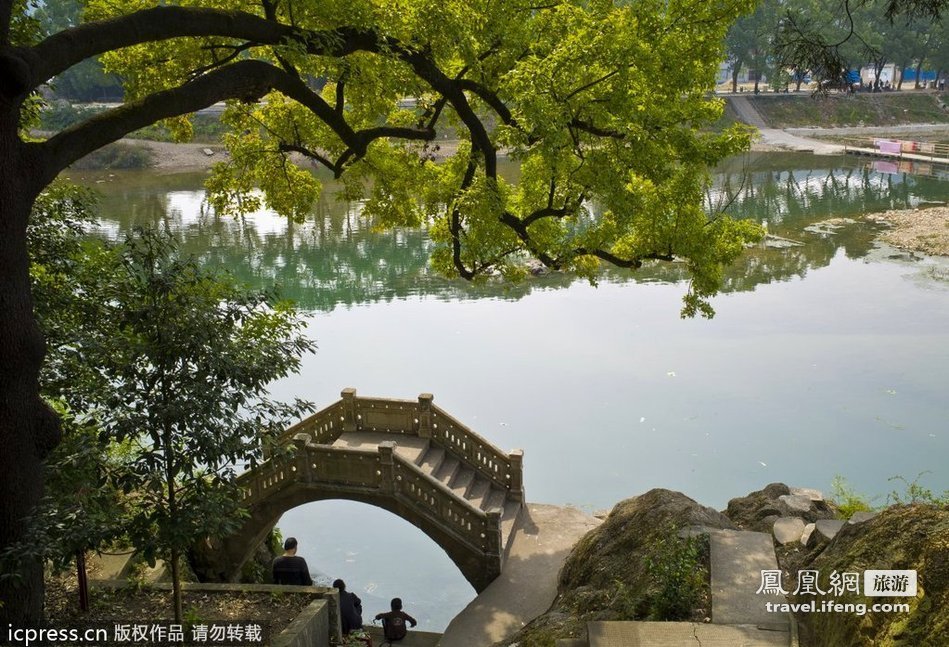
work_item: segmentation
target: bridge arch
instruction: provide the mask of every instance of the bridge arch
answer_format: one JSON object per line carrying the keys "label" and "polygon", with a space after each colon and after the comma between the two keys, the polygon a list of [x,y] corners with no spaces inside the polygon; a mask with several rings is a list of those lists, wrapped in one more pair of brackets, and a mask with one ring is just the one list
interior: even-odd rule
{"label": "bridge arch", "polygon": [[333,499],[356,501],[381,508],[411,523],[443,549],[478,593],[500,574],[523,498],[521,452],[505,455],[433,404],[431,395],[423,394],[417,401],[357,398],[354,389],[345,389],[343,399],[293,427],[280,438],[287,451],[277,452],[262,464],[237,477],[249,515],[233,535],[195,551],[195,565],[203,578],[228,581],[238,578],[241,569],[285,511],[310,502]]}

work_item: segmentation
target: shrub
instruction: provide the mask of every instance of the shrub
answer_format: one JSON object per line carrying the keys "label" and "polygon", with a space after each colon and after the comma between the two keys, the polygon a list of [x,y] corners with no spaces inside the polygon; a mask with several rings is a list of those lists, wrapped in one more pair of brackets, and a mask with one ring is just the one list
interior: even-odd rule
{"label": "shrub", "polygon": [[139,169],[150,168],[154,163],[154,153],[145,146],[140,144],[132,144],[117,142],[102,148],[81,159],[73,164],[72,168],[83,170],[126,169]]}
{"label": "shrub", "polygon": [[707,559],[708,549],[708,536],[680,538],[673,527],[669,532],[657,542],[655,551],[647,562],[647,569],[654,586],[650,590],[648,596],[649,619],[666,621],[691,619],[694,610],[702,605],[704,593],[708,582]]}

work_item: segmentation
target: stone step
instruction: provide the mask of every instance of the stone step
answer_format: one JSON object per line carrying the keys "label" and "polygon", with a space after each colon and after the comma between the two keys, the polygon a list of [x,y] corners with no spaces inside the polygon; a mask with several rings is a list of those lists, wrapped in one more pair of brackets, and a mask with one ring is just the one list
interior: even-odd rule
{"label": "stone step", "polygon": [[476,475],[476,470],[466,466],[461,466],[452,479],[448,484],[454,493],[461,498],[467,498],[467,494],[475,479]]}
{"label": "stone step", "polygon": [[481,476],[476,476],[472,485],[467,494],[467,499],[476,507],[483,509],[483,505],[486,497],[490,495],[492,489],[489,481]]}
{"label": "stone step", "polygon": [[419,467],[429,475],[433,475],[445,459],[446,454],[445,450],[434,445],[430,445],[423,457]]}
{"label": "stone step", "polygon": [[447,455],[438,468],[433,474],[434,478],[440,481],[444,484],[450,483],[461,466],[459,460]]}
{"label": "stone step", "polygon": [[790,632],[765,630],[752,625],[731,625],[727,626],[701,623],[679,622],[600,621],[587,624],[589,647],[788,647],[790,640]]}
{"label": "stone step", "polygon": [[503,508],[506,500],[506,493],[502,490],[497,488],[491,487],[489,493],[484,499],[481,507],[483,511],[488,511],[494,508]]}
{"label": "stone step", "polygon": [[768,612],[765,605],[769,602],[786,602],[784,596],[757,594],[762,582],[761,572],[767,570],[774,571],[778,569],[771,533],[725,530],[718,530],[710,533],[711,588],[712,602],[712,622],[721,625],[787,625],[788,620],[785,614]]}

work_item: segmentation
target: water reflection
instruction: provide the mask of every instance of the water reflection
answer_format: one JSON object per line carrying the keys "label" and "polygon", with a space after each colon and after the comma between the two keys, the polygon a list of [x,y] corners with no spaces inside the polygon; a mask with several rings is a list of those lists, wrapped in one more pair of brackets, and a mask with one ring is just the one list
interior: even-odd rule
{"label": "water reflection", "polygon": [[[263,212],[237,221],[202,210],[201,176],[142,174],[88,177],[103,193],[103,236],[119,237],[136,225],[164,223],[182,235],[187,250],[259,286],[281,282],[284,294],[321,313],[310,320],[321,351],[305,359],[300,373],[272,386],[275,398],[305,397],[322,405],[335,400],[343,386],[357,386],[363,394],[410,398],[431,390],[440,405],[502,449],[525,449],[528,500],[603,509],[654,486],[674,488],[721,509],[729,499],[777,480],[826,489],[834,473],[850,478],[856,490],[874,496],[893,489],[886,477],[932,471],[926,486],[940,492],[948,486],[944,466],[949,450],[945,386],[949,381],[949,301],[932,280],[908,282],[903,264],[876,262],[873,228],[858,222],[832,232],[811,227],[821,221],[947,198],[949,185],[925,178],[872,173],[862,160],[767,153],[731,160],[717,171],[710,200],[729,204],[730,213],[764,222],[773,235],[803,244],[750,249],[727,274],[724,295],[713,302],[719,314],[713,321],[679,320],[676,307],[684,287],[668,283],[685,276],[679,265],[662,265],[631,274],[609,270],[597,290],[560,275],[540,277],[513,288],[445,281],[426,270],[429,241],[421,231],[375,232],[356,206],[335,201],[332,184],[308,221],[300,226]],[[400,594],[431,630],[440,629],[473,595],[461,575],[426,536],[392,516],[352,502],[323,502],[289,511],[279,525],[307,545],[309,563],[330,576],[343,576],[374,611],[389,597]]]}
{"label": "water reflection", "polygon": [[[447,280],[430,272],[427,263],[432,244],[423,230],[404,229],[378,233],[357,204],[337,201],[336,186],[327,178],[326,189],[307,222],[298,225],[264,210],[239,219],[217,216],[204,205],[203,174],[156,175],[143,172],[100,176],[88,175],[76,178],[93,184],[102,192],[102,235],[117,239],[136,226],[163,224],[183,237],[185,250],[207,263],[227,267],[239,280],[259,287],[278,285],[282,294],[309,310],[328,311],[335,307],[428,295],[447,300],[490,298],[519,299],[537,288],[564,288],[576,278],[556,273],[513,286],[492,282],[477,284]],[[708,199],[710,208],[723,208],[734,217],[751,218],[763,223],[771,234],[803,243],[779,248],[767,243],[749,251],[727,271],[723,292],[753,290],[757,285],[804,276],[810,270],[826,266],[840,248],[851,258],[864,258],[874,247],[875,228],[865,222],[854,223],[830,234],[805,230],[819,221],[917,205],[921,201],[946,198],[947,183],[934,178],[876,172],[864,159],[791,154],[757,153],[731,159],[717,169]],[[614,269],[604,270],[603,281],[675,282],[686,278],[685,268],[674,264],[654,264],[636,272]]]}

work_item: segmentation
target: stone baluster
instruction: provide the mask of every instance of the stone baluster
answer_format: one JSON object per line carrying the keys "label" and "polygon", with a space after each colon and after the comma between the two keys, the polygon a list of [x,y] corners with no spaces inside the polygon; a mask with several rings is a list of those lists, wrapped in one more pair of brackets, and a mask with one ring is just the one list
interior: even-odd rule
{"label": "stone baluster", "polygon": [[312,439],[310,435],[302,432],[295,435],[292,440],[295,447],[294,461],[297,467],[296,478],[297,482],[307,483],[312,482],[311,463],[307,449],[307,445]]}
{"label": "stone baluster", "polygon": [[486,556],[500,560],[501,548],[501,521],[502,509],[495,507],[486,512],[486,533],[484,549]]}
{"label": "stone baluster", "polygon": [[429,393],[423,393],[418,396],[418,428],[417,433],[420,438],[432,438],[432,412],[433,394]]}
{"label": "stone baluster", "polygon": [[342,432],[354,432],[358,430],[358,425],[356,395],[356,388],[346,388],[341,391],[341,396],[343,404],[343,417]]}
{"label": "stone baluster", "polygon": [[523,450],[519,449],[515,449],[508,454],[510,475],[508,496],[513,501],[520,502],[524,502],[523,475]]}
{"label": "stone baluster", "polygon": [[378,445],[378,450],[380,461],[381,482],[380,487],[382,491],[388,494],[393,494],[396,489],[394,458],[393,456],[396,443],[391,441],[384,441]]}

